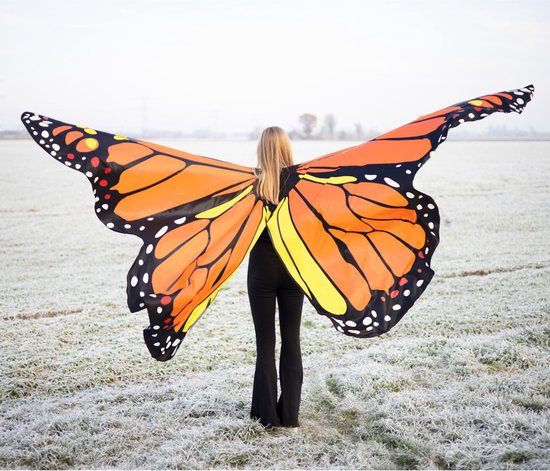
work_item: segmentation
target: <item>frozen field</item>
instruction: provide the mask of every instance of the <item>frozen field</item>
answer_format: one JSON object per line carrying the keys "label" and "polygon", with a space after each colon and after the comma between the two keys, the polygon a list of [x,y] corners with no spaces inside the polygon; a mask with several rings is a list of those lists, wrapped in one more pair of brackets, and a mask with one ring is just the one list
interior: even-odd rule
{"label": "frozen field", "polygon": [[[146,311],[131,314],[126,307],[125,276],[138,251],[141,240],[109,231],[94,216],[92,192],[85,177],[60,165],[29,141],[0,141],[1,285],[0,468],[435,468],[550,469],[550,142],[447,142],[417,175],[416,187],[435,198],[441,213],[441,242],[431,262],[436,274],[425,293],[397,326],[382,337],[362,340],[341,335],[306,302],[302,326],[304,373],[299,435],[274,436],[249,419],[255,356],[254,330],[246,296],[246,261],[189,334],[173,360],[161,364],[150,357],[141,334],[148,322]],[[256,142],[164,142],[195,153],[253,165]],[[338,142],[296,142],[296,162],[355,144]]]}

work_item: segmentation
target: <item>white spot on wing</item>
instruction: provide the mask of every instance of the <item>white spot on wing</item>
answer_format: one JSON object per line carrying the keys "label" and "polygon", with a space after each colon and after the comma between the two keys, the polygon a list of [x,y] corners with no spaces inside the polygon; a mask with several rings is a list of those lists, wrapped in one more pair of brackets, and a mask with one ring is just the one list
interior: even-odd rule
{"label": "white spot on wing", "polygon": [[384,177],[384,181],[389,185],[395,188],[399,188],[401,186],[398,183],[391,179],[387,177]]}
{"label": "white spot on wing", "polygon": [[168,226],[164,226],[155,234],[155,238],[159,238],[164,235],[167,231],[168,230]]}

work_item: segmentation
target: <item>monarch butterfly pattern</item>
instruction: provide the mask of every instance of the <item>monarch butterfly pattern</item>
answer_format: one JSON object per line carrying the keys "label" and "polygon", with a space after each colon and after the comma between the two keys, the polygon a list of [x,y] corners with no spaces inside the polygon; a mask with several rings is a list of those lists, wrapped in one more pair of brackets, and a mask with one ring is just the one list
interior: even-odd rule
{"label": "monarch butterfly pattern", "polygon": [[65,165],[86,175],[93,189],[96,216],[111,230],[140,237],[144,243],[127,276],[128,305],[132,313],[147,308],[150,324],[144,330],[144,339],[152,356],[161,362],[173,358],[183,339],[246,257],[266,225],[276,250],[290,273],[319,313],[328,317],[338,331],[350,336],[369,337],[385,333],[396,324],[424,291],[434,275],[429,263],[439,242],[439,211],[432,198],[413,188],[415,174],[447,136],[448,130],[464,122],[479,120],[495,112],[521,112],[533,95],[534,87],[530,87],[487,95],[453,105],[427,115],[367,142],[319,157],[310,161],[283,169],[281,201],[275,206],[265,203],[257,194],[255,169],[189,153],[153,143],[63,122],[30,112],[24,112],[20,118],[33,139],[53,158]]}
{"label": "monarch butterfly pattern", "polygon": [[396,324],[424,291],[434,274],[429,264],[439,242],[439,210],[431,197],[415,189],[413,183],[415,175],[431,154],[446,139],[448,130],[467,121],[479,120],[495,112],[522,112],[535,91],[531,84],[525,88],[483,96],[436,111],[360,145],[344,149],[291,168],[284,197],[268,222],[268,227],[274,235],[274,244],[290,271],[318,312],[329,317],[337,330],[351,336],[364,337],[376,336],[386,332]]}

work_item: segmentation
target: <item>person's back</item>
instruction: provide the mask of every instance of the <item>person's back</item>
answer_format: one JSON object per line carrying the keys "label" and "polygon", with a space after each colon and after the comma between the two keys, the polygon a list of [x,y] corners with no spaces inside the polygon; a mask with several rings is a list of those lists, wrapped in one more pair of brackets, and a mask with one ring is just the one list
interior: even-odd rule
{"label": "person's back", "polygon": [[[247,286],[256,335],[257,355],[250,417],[268,427],[299,427],[298,417],[303,379],[303,371],[300,344],[300,326],[304,295],[301,289],[291,277],[274,248],[267,228],[265,228],[250,253]],[[258,145],[258,162],[260,171],[257,189],[259,196],[271,205],[278,204],[282,169],[293,164],[289,138],[284,131],[277,127],[270,127],[263,132]],[[277,400],[277,375],[275,357],[275,322],[276,302],[279,308],[279,320],[281,335],[281,355],[279,365],[281,388],[281,395]]]}

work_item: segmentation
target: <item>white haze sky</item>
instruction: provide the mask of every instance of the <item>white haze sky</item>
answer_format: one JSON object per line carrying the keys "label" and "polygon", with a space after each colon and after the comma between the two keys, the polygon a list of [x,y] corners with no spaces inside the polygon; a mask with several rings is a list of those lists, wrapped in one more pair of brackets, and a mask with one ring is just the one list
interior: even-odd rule
{"label": "white haze sky", "polygon": [[350,128],[355,122],[382,132],[412,120],[420,115],[475,96],[535,84],[535,97],[522,116],[497,116],[468,127],[475,132],[495,124],[550,132],[548,109],[550,105],[550,1],[463,0],[387,1],[322,0],[268,1],[81,0],[0,0],[0,128],[20,128],[19,114],[26,110],[111,132],[140,132],[142,128],[189,131],[205,126],[221,132],[246,131],[275,124],[288,130],[298,126],[297,117],[304,112],[316,113],[320,120],[330,111],[336,116],[337,126]]}

